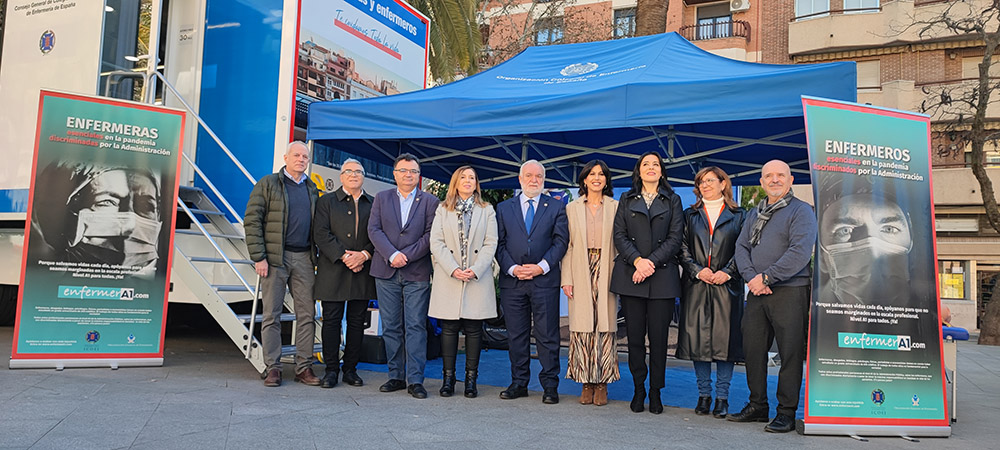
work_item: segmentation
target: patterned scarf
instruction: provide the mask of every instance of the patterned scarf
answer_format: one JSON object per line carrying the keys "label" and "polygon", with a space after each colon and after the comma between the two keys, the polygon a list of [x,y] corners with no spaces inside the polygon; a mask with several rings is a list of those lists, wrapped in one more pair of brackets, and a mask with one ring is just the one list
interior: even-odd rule
{"label": "patterned scarf", "polygon": [[462,200],[459,196],[455,208],[459,221],[459,227],[460,263],[460,268],[464,270],[468,267],[468,241],[471,224],[472,215],[474,203],[474,197],[470,196],[467,200]]}
{"label": "patterned scarf", "polygon": [[759,245],[763,228],[775,212],[787,206],[794,197],[790,189],[789,192],[777,201],[769,204],[765,201],[758,204],[757,208],[758,214],[756,220],[753,225],[750,241],[751,246]]}

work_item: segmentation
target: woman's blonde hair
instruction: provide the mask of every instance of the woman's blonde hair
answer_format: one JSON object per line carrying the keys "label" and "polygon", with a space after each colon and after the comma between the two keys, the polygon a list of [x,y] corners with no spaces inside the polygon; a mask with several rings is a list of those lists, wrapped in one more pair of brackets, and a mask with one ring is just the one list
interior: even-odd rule
{"label": "woman's blonde hair", "polygon": [[442,205],[449,211],[454,211],[457,203],[460,198],[457,191],[457,186],[463,172],[467,170],[471,170],[476,180],[473,195],[474,202],[481,207],[485,207],[488,203],[482,198],[478,175],[472,166],[466,165],[460,167],[453,173],[447,189],[446,197]]}

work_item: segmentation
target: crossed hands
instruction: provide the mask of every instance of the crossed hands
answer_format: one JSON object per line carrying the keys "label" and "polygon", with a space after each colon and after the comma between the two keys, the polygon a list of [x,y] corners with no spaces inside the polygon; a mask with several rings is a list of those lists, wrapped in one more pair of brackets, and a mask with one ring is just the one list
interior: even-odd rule
{"label": "crossed hands", "polygon": [[653,262],[646,258],[640,258],[634,263],[635,271],[632,277],[633,283],[637,284],[641,283],[655,272],[655,266]]}
{"label": "crossed hands", "polygon": [[363,269],[363,265],[367,260],[367,258],[363,252],[347,250],[340,259],[352,272],[357,273]]}
{"label": "crossed hands", "polygon": [[542,275],[544,272],[540,266],[536,264],[525,264],[523,265],[515,265],[512,272],[514,276],[521,280],[530,280],[537,276]]}
{"label": "crossed hands", "polygon": [[473,280],[476,276],[475,272],[471,269],[467,269],[463,270],[459,269],[455,269],[450,276],[464,282],[468,282]]}
{"label": "crossed hands", "polygon": [[714,272],[707,268],[703,268],[697,275],[697,278],[702,281],[709,284],[720,285],[725,283],[729,281],[731,277],[726,273],[722,271],[718,271]]}
{"label": "crossed hands", "polygon": [[400,252],[396,256],[390,263],[391,267],[396,269],[404,267],[408,262],[406,255]]}
{"label": "crossed hands", "polygon": [[763,284],[763,278],[762,274],[757,274],[754,278],[747,282],[747,286],[754,295],[760,296],[765,295],[769,295],[773,293],[770,287]]}

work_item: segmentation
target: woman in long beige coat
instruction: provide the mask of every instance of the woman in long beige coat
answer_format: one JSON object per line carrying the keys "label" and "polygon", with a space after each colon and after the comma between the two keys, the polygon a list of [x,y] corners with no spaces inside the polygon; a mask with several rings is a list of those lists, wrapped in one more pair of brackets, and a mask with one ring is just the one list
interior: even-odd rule
{"label": "woman in long beige coat", "polygon": [[583,384],[580,403],[600,405],[607,405],[607,383],[620,379],[615,338],[617,313],[617,300],[609,290],[612,265],[616,255],[612,229],[617,206],[610,183],[608,166],[602,160],[594,160],[585,165],[579,176],[579,197],[566,207],[570,236],[568,249],[562,261],[562,288],[569,300],[570,343],[567,377]]}
{"label": "woman in long beige coat", "polygon": [[428,316],[438,318],[442,327],[441,350],[443,362],[443,383],[439,394],[444,397],[453,396],[456,380],[456,360],[459,328],[465,333],[466,362],[465,397],[472,398],[478,395],[477,384],[478,368],[484,319],[495,318],[497,313],[493,273],[493,260],[497,245],[497,223],[493,207],[482,199],[477,174],[470,166],[463,166],[455,171],[448,186],[446,198],[437,208],[430,235],[430,250],[433,257],[433,276]]}

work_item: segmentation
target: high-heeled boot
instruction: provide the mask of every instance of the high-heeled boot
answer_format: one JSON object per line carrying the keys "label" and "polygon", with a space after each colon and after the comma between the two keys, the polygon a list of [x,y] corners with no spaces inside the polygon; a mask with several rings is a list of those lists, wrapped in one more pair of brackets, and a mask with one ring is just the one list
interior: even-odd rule
{"label": "high-heeled boot", "polygon": [[608,402],[608,397],[607,384],[605,383],[594,384],[594,391],[593,404],[596,406],[605,406]]}
{"label": "high-heeled boot", "polygon": [[443,379],[442,386],[439,392],[441,397],[448,397],[453,396],[456,382],[455,369],[443,369]]}
{"label": "high-heeled boot", "polygon": [[594,397],[594,385],[589,383],[583,383],[580,399],[580,404],[587,405],[593,403]]}
{"label": "high-heeled boot", "polygon": [[478,396],[477,381],[478,374],[478,370],[468,370],[467,368],[465,376],[465,385],[464,396],[467,398],[474,398]]}
{"label": "high-heeled boot", "polygon": [[466,374],[464,396],[468,398],[474,398],[478,396],[477,381],[482,339],[482,321],[476,321],[471,323],[469,327],[465,328],[466,357],[465,364]]}

